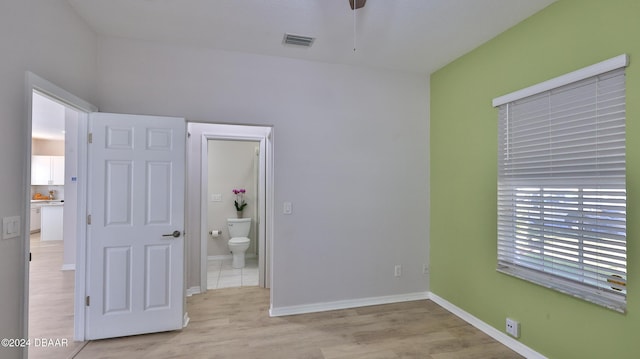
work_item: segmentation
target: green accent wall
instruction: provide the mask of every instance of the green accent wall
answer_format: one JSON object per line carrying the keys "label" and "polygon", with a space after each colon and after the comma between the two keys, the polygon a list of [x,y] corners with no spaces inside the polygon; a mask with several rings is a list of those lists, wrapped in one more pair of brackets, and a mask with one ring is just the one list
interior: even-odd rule
{"label": "green accent wall", "polygon": [[[549,358],[640,358],[640,219],[640,165],[640,0],[560,0],[431,75],[430,151],[431,157],[431,222],[430,239],[431,291],[503,332],[506,317],[511,317],[521,322],[521,342]],[[631,63],[627,70],[627,183],[628,282],[627,314],[621,314],[527,282],[496,272],[497,222],[496,210],[497,152],[497,110],[491,106],[492,99],[511,92],[616,56],[624,53],[629,54]]]}

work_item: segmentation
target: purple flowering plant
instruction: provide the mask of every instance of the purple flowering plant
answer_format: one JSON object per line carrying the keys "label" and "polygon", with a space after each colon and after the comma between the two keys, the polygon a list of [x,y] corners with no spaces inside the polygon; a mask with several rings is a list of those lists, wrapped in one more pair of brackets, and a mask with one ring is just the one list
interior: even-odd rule
{"label": "purple flowering plant", "polygon": [[233,191],[232,191],[236,196],[236,201],[235,199],[234,204],[235,206],[237,211],[242,211],[247,205],[247,204],[244,199],[244,195],[246,191],[245,189],[233,189]]}

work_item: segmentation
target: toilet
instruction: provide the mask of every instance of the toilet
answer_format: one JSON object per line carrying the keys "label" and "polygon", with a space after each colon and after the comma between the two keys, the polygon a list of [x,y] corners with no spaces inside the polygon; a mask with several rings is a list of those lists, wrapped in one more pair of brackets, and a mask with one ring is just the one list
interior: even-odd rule
{"label": "toilet", "polygon": [[250,240],[248,237],[251,226],[251,218],[229,218],[227,222],[230,238],[228,245],[233,256],[232,265],[233,268],[243,268],[245,265],[245,251],[249,248]]}

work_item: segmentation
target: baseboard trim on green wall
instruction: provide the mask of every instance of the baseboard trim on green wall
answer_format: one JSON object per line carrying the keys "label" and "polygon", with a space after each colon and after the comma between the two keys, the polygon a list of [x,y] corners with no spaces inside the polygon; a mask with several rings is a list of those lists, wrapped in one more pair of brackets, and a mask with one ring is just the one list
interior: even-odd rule
{"label": "baseboard trim on green wall", "polygon": [[523,356],[529,359],[547,359],[546,357],[497,329],[493,327],[441,297],[432,292],[429,292],[429,299],[441,306],[447,310],[501,343]]}

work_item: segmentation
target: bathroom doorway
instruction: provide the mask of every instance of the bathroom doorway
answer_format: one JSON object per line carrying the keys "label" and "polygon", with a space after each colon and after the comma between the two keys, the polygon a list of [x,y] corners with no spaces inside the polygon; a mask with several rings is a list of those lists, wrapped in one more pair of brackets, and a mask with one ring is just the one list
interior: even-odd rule
{"label": "bathroom doorway", "polygon": [[[233,203],[236,199],[233,190],[244,189],[247,206],[243,212],[243,216],[252,218],[250,234],[251,242],[245,257],[250,265],[257,262],[257,269],[248,268],[245,274],[246,281],[243,285],[255,285],[270,289],[272,279],[270,270],[271,252],[271,240],[273,233],[273,128],[265,126],[212,124],[189,122],[188,161],[187,212],[188,232],[199,239],[199,247],[195,239],[187,241],[187,250],[192,258],[200,258],[199,263],[193,262],[187,270],[188,282],[187,295],[206,292],[209,286],[214,287],[213,282],[219,287],[232,285],[232,280],[227,278],[223,284],[220,280],[224,273],[217,273],[218,279],[209,278],[209,259],[221,261],[211,266],[219,265],[221,270],[224,262],[230,263],[231,255],[228,247],[229,233],[227,227],[227,219],[236,217],[236,209]],[[222,161],[228,164],[221,164],[219,159],[210,166],[209,151],[227,153]],[[210,194],[209,184],[210,170],[213,181]],[[242,274],[242,270],[234,273],[225,273],[226,276]],[[239,169],[232,169],[236,162],[241,164]],[[248,277],[257,275],[257,283]],[[239,172],[230,176],[230,172]],[[241,161],[239,153],[243,153]]]}
{"label": "bathroom doorway", "polygon": [[[209,237],[207,241],[207,290],[235,287],[252,286],[259,286],[259,271],[258,266],[259,246],[258,216],[259,200],[260,142],[246,140],[210,139],[207,143],[208,162],[207,169],[208,174],[207,193],[207,225]],[[228,230],[227,224],[229,218],[244,218],[251,221],[248,235],[249,244],[244,254],[245,264],[242,268],[235,268],[232,264],[232,257],[228,243],[231,237]]]}

